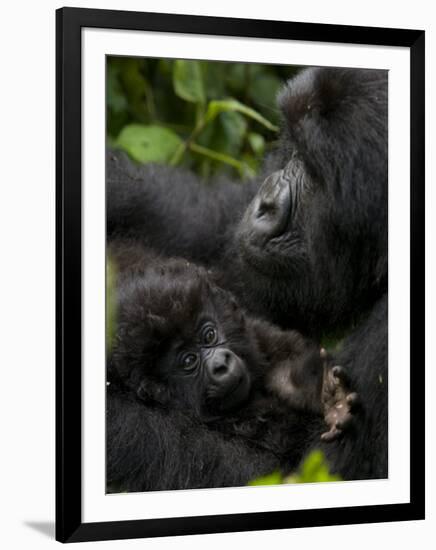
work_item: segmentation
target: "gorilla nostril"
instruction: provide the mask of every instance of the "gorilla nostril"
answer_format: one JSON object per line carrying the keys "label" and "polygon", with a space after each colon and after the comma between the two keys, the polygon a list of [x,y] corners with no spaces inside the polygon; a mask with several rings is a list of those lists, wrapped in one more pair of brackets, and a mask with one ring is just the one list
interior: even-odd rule
{"label": "gorilla nostril", "polygon": [[274,203],[270,201],[261,201],[257,209],[255,214],[257,219],[259,219],[265,216],[266,214],[271,213],[274,211],[275,207]]}
{"label": "gorilla nostril", "polygon": [[291,193],[289,184],[286,179],[276,173],[266,179],[251,207],[251,215],[247,222],[249,238],[256,244],[264,244],[262,240],[277,236],[284,232],[291,214]]}
{"label": "gorilla nostril", "polygon": [[224,364],[218,364],[220,365],[215,365],[213,368],[213,375],[217,377],[219,377],[223,376],[228,373],[228,367]]}

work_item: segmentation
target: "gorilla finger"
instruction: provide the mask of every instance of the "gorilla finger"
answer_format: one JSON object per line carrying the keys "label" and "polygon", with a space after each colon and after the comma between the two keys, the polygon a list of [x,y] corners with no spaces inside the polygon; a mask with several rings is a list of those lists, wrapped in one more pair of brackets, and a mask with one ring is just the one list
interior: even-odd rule
{"label": "gorilla finger", "polygon": [[360,405],[360,400],[358,394],[355,392],[354,392],[347,395],[346,400],[346,401],[350,408],[350,410],[352,410],[356,408]]}
{"label": "gorilla finger", "polygon": [[334,377],[340,381],[340,382],[345,383],[347,382],[348,378],[347,374],[345,370],[342,366],[337,365],[332,368],[332,373]]}
{"label": "gorilla finger", "polygon": [[331,442],[339,438],[341,434],[341,432],[335,428],[332,428],[330,431],[326,432],[321,435],[321,440],[325,442]]}

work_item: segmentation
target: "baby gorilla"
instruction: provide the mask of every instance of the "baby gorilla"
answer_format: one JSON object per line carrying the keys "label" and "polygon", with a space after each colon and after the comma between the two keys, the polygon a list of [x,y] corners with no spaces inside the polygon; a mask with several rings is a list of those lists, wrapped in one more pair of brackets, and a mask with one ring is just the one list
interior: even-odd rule
{"label": "baby gorilla", "polygon": [[302,448],[315,423],[323,416],[329,428],[321,437],[325,440],[336,439],[352,422],[357,396],[351,391],[343,369],[330,363],[325,352],[295,331],[284,331],[266,322],[246,316],[230,293],[215,285],[206,269],[180,259],[161,259],[148,255],[140,247],[123,244],[118,247],[112,246],[111,253],[118,270],[118,312],[116,337],[109,359],[109,379],[116,382],[145,403],[178,410],[191,415],[215,429],[251,439],[258,445],[271,449],[283,456]]}

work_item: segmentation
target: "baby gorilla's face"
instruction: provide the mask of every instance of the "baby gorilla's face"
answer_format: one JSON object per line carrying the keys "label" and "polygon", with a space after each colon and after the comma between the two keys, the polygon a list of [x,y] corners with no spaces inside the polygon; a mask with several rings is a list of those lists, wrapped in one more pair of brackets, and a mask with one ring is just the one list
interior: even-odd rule
{"label": "baby gorilla's face", "polygon": [[204,269],[182,260],[155,260],[141,272],[122,277],[118,284],[118,309],[117,336],[111,356],[111,362],[126,385],[135,391],[141,399],[191,411],[203,417],[218,415],[239,407],[248,399],[253,382],[257,379],[256,372],[259,361],[243,313],[230,294],[214,285]]}
{"label": "baby gorilla's face", "polygon": [[[167,351],[158,362],[158,370],[165,376],[172,399],[190,407],[200,413],[211,412],[224,412],[236,407],[246,400],[250,391],[251,379],[245,359],[233,349],[225,333],[225,329],[218,316],[213,318],[209,315],[195,323],[190,327],[186,327],[182,334],[175,335]],[[211,311],[210,304],[205,309]]]}

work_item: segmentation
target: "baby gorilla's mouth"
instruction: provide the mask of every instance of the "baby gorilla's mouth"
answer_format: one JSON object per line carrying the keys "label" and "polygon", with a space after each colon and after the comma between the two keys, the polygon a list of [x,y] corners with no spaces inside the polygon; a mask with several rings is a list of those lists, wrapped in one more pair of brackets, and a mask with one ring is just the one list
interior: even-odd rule
{"label": "baby gorilla's mouth", "polygon": [[237,379],[233,385],[228,389],[226,393],[217,404],[218,406],[217,408],[222,411],[227,411],[235,408],[245,402],[248,396],[251,386],[250,379],[247,372],[243,372]]}

